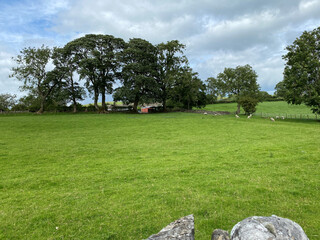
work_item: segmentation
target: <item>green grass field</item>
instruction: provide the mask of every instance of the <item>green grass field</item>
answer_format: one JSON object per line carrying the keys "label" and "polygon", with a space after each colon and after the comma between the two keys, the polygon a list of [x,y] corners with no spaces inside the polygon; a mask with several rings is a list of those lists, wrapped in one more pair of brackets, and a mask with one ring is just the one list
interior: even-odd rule
{"label": "green grass field", "polygon": [[0,239],[144,239],[178,218],[190,214],[195,216],[196,240],[209,239],[213,230],[219,228],[230,230],[238,221],[253,215],[276,215],[294,220],[302,226],[310,239],[319,239],[320,213],[320,138],[320,123],[313,120],[283,120],[274,122],[258,117],[237,119],[233,116],[215,116],[189,113],[145,114],[78,114],[6,115],[0,117]]}
{"label": "green grass field", "polygon": [[[310,109],[311,108],[304,105],[295,105],[289,104],[283,101],[278,101],[276,102],[263,102],[258,104],[256,113],[254,114],[262,116],[261,115],[261,113],[265,114],[269,114],[271,116],[277,116],[275,115],[282,116],[286,116],[294,118],[300,118],[300,114],[301,114],[303,118],[307,118],[307,114],[310,118],[315,118],[315,116]],[[237,104],[235,103],[224,103],[220,104],[214,104],[208,105],[203,109],[210,111],[223,111],[236,112],[237,108]],[[241,113],[244,113],[243,109],[241,107]]]}

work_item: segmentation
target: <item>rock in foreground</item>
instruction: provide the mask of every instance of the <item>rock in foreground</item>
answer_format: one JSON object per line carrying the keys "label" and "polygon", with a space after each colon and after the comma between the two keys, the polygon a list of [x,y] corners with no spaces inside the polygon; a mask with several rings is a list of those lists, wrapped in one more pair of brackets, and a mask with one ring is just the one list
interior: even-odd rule
{"label": "rock in foreground", "polygon": [[301,227],[301,226],[291,220],[272,215],[271,217],[262,217],[256,216],[247,218],[236,224],[233,228],[231,232],[231,240],[293,240],[308,240],[308,238]]}
{"label": "rock in foreground", "polygon": [[150,236],[147,240],[194,240],[194,216],[192,215],[188,215],[173,222],[164,228],[158,233]]}
{"label": "rock in foreground", "polygon": [[211,238],[211,240],[230,240],[230,238],[228,232],[224,230],[218,229],[217,229],[213,231]]}

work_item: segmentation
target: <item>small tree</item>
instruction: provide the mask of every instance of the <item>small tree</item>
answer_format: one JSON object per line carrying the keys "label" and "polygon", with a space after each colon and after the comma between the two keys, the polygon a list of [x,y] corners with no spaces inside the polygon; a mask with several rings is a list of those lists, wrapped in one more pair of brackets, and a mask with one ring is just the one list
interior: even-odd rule
{"label": "small tree", "polygon": [[253,98],[259,98],[259,90],[260,88],[257,82],[257,75],[250,65],[243,66],[237,66],[235,69],[231,68],[225,68],[223,72],[218,74],[217,78],[218,84],[220,91],[224,94],[234,95],[238,104],[236,113],[239,114],[240,112],[240,106],[241,106],[239,101],[241,96],[250,96]]}
{"label": "small tree", "polygon": [[256,98],[255,98],[248,96],[241,96],[238,101],[242,108],[244,109],[245,113],[245,114],[249,115],[255,112],[256,112],[256,107],[258,104],[259,100]]}

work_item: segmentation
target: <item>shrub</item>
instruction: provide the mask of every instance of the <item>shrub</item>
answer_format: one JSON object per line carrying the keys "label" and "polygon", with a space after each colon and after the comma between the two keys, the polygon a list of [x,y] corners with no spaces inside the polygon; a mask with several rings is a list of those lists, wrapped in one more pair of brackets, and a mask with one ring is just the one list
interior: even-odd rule
{"label": "shrub", "polygon": [[239,102],[242,107],[247,115],[254,113],[256,111],[256,107],[258,104],[259,100],[255,98],[248,96],[242,96],[241,98],[240,96]]}

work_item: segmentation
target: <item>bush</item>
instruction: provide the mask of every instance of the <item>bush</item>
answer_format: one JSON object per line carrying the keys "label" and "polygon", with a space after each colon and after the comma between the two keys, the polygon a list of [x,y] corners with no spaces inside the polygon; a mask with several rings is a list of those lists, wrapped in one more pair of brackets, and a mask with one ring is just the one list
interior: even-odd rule
{"label": "bush", "polygon": [[86,108],[86,111],[90,112],[94,112],[97,111],[94,105],[93,104],[89,104]]}
{"label": "bush", "polygon": [[255,98],[248,96],[242,96],[244,97],[240,97],[239,102],[242,107],[247,115],[251,114],[255,112],[256,112],[256,107],[258,104],[259,100]]}

